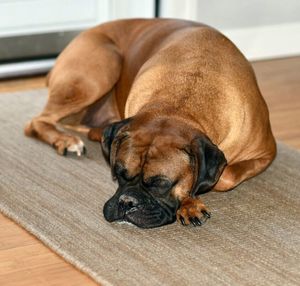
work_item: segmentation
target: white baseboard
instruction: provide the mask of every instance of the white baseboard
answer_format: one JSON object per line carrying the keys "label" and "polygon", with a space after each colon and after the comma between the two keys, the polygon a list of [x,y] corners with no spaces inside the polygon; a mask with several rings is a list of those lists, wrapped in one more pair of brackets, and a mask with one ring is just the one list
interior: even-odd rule
{"label": "white baseboard", "polygon": [[251,60],[257,60],[290,56],[300,55],[300,23],[289,23],[277,25],[262,26],[220,31],[223,33],[233,42],[234,42],[247,58]]}
{"label": "white baseboard", "polygon": [[32,75],[45,73],[49,71],[53,66],[55,62],[55,59],[49,59],[45,60],[39,60],[29,61],[17,63],[1,64],[0,67],[0,79],[15,77]]}

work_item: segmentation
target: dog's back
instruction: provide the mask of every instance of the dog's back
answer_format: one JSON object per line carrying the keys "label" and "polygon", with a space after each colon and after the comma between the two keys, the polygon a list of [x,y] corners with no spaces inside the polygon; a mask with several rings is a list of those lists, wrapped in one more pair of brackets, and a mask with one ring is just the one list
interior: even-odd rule
{"label": "dog's back", "polygon": [[[219,191],[228,190],[265,169],[275,157],[276,147],[270,127],[267,107],[261,95],[251,66],[237,48],[224,36],[214,29],[204,25],[182,20],[154,19],[148,20],[136,19],[110,22],[84,32],[73,41],[60,56],[49,78],[49,98],[44,111],[26,126],[25,133],[30,136],[35,136],[53,146],[60,155],[75,151],[80,156],[84,151],[83,143],[79,138],[63,133],[56,128],[57,123],[67,117],[82,113],[88,114],[90,110],[105,106],[103,102],[107,102],[111,108],[106,117],[94,110],[100,117],[99,125],[90,127],[99,127],[88,130],[89,139],[100,140],[103,127],[119,119],[131,117],[139,113],[139,117],[163,118],[167,120],[170,126],[177,130],[176,122],[180,122],[189,130],[196,130],[200,134],[205,134],[225,155],[228,164],[215,187]],[[106,101],[108,91],[112,91],[110,101]],[[142,121],[136,124],[142,126]]]}
{"label": "dog's back", "polygon": [[[267,107],[257,85],[256,79],[250,64],[234,44],[223,35],[213,28],[195,22],[163,19],[155,20],[135,20],[131,22],[132,30],[128,26],[129,43],[124,43],[124,64],[122,73],[116,89],[116,95],[120,105],[120,109],[125,108],[124,113],[125,118],[133,116],[145,106],[149,107],[153,104],[155,110],[159,104],[164,112],[169,109],[171,114],[194,119],[200,125],[203,130],[223,151],[230,162],[239,161],[241,154],[251,157],[257,148],[262,149],[269,149],[270,144],[274,142],[270,127]],[[122,25],[123,21],[117,21],[115,25]],[[250,152],[240,152],[247,147]],[[253,131],[257,135],[253,139]],[[238,146],[235,139],[239,138]],[[248,146],[251,139],[252,145]]]}

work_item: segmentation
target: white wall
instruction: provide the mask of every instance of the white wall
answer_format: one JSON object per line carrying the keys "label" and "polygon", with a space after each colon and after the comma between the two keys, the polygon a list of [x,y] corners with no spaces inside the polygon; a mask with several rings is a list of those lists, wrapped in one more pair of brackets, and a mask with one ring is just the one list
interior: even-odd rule
{"label": "white wall", "polygon": [[149,18],[154,17],[155,5],[155,1],[153,0],[107,0],[109,3],[109,15],[110,19],[134,18]]}
{"label": "white wall", "polygon": [[[209,24],[219,29],[233,41],[249,59],[261,59],[296,55],[300,55],[300,0],[197,0],[161,0],[161,16],[166,17],[175,17],[195,20]],[[112,19],[136,17],[154,17],[154,0],[23,0],[0,0],[0,37],[29,34],[84,29]]]}
{"label": "white wall", "polygon": [[49,32],[65,31],[70,30],[82,29],[90,27],[106,21],[118,18],[145,17],[149,18],[154,16],[154,0],[25,0],[0,0],[0,37],[22,35]]}
{"label": "white wall", "polygon": [[298,55],[300,54],[300,0],[248,0],[168,0],[161,0],[162,16],[167,17],[184,18],[199,21],[210,25],[220,30],[232,40],[242,51],[249,59],[259,59]]}

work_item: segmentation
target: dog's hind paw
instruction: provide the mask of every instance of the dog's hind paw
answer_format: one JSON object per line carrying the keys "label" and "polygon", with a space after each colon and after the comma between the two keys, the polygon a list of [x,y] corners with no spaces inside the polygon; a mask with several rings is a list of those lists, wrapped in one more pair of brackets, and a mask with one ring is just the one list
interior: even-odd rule
{"label": "dog's hind paw", "polygon": [[75,153],[79,158],[82,155],[86,154],[86,147],[85,147],[83,142],[80,140],[78,143],[70,145],[71,146],[67,147],[67,153]]}
{"label": "dog's hind paw", "polygon": [[53,143],[53,147],[56,149],[58,154],[66,156],[68,154],[74,154],[78,156],[79,157],[85,154],[86,154],[86,149],[82,140],[77,137],[73,136],[65,135],[61,137]]}

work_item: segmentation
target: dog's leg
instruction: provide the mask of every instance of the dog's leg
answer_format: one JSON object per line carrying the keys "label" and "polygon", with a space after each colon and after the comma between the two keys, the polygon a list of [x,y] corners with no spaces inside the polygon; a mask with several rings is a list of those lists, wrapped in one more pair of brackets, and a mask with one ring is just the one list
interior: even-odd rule
{"label": "dog's leg", "polygon": [[[79,156],[85,152],[85,148],[83,143],[79,137],[70,135],[56,129],[56,125],[58,121],[68,115],[73,113],[73,110],[59,105],[55,106],[55,110],[48,111],[52,109],[47,105],[42,113],[38,116],[32,119],[25,127],[25,135],[37,138],[53,146],[57,151],[61,155],[65,155],[69,152],[74,152]],[[47,103],[51,104],[51,100]]]}
{"label": "dog's leg", "polygon": [[79,138],[57,130],[56,126],[59,121],[73,114],[80,112],[99,99],[112,89],[119,77],[121,68],[121,57],[115,45],[108,39],[105,36],[88,32],[81,35],[66,49],[58,59],[56,64],[49,77],[49,96],[48,101],[42,113],[38,116],[32,119],[25,127],[25,135],[35,137],[51,145],[62,155],[68,152],[75,152],[78,156],[85,152],[84,144]]}
{"label": "dog's leg", "polygon": [[239,162],[232,165],[227,165],[224,170],[218,182],[214,187],[214,191],[227,191],[232,189],[238,185],[242,182],[260,173],[267,168],[272,161],[275,155],[275,151],[272,156],[267,156],[263,158],[248,160]]}
{"label": "dog's leg", "polygon": [[101,140],[103,128],[99,127],[97,128],[91,128],[88,133],[87,135],[88,139],[92,141],[96,141],[101,142]]}

